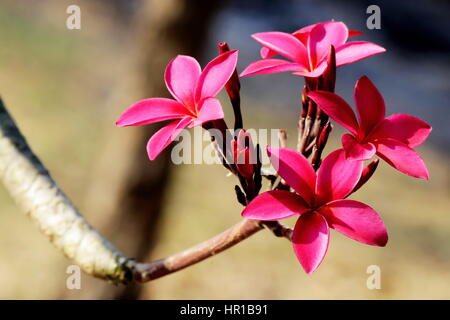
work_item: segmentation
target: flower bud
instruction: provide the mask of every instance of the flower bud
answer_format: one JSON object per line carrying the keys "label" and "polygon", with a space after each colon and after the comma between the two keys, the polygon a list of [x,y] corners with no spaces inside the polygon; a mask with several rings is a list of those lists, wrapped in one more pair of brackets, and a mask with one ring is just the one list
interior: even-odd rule
{"label": "flower bud", "polygon": [[255,170],[256,158],[256,154],[255,149],[252,142],[251,137],[243,128],[239,132],[237,139],[232,141],[232,147],[234,158],[235,165],[239,174],[247,180],[252,179]]}
{"label": "flower bud", "polygon": [[354,188],[352,192],[353,193],[355,192],[363,186],[372,176],[376,170],[378,166],[379,162],[379,159],[376,159],[370,163],[364,168],[360,178],[357,184]]}

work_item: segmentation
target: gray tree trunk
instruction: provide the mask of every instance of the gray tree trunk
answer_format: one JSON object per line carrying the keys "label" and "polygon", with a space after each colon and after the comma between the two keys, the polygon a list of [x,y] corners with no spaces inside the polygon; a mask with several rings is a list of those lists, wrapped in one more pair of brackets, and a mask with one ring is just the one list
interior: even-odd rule
{"label": "gray tree trunk", "polygon": [[[103,192],[111,193],[103,203],[97,199],[90,199],[88,207],[91,212],[111,212],[111,214],[89,218],[93,225],[103,233],[127,256],[142,260],[149,256],[158,235],[157,230],[171,169],[169,152],[163,152],[156,161],[150,162],[145,151],[147,140],[160,128],[159,124],[132,129],[134,133],[125,140],[119,136],[126,128],[115,130],[111,135],[97,166],[99,179],[93,179],[92,194]],[[224,1],[196,0],[154,0],[139,2],[134,18],[135,26],[131,28],[133,47],[126,58],[135,63],[124,77],[123,86],[115,89],[119,91],[132,88],[138,99],[146,97],[163,97],[168,95],[162,75],[168,62],[178,54],[185,54],[197,57],[201,54],[211,20]],[[79,292],[63,292],[63,297],[90,299],[137,299],[141,290],[141,285],[120,286],[115,287],[100,280],[84,278],[83,290]],[[102,167],[110,169],[112,165],[103,165],[116,159],[125,159],[125,162],[117,163],[117,170],[113,172],[103,172]],[[101,181],[100,177],[108,176],[107,180]],[[120,153],[121,157],[114,157]]]}

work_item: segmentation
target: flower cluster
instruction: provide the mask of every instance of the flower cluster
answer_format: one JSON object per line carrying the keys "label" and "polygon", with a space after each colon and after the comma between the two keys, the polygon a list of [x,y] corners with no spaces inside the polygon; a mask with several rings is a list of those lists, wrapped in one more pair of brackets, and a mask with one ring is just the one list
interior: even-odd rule
{"label": "flower cluster", "polygon": [[[219,44],[220,55],[209,63],[203,70],[194,58],[180,55],[170,62],[165,73],[166,86],[175,99],[153,98],[139,101],[126,110],[117,121],[118,126],[143,125],[168,120],[174,120],[154,134],[148,142],[147,153],[152,160],[175,139],[182,129],[200,125],[207,129],[217,129],[225,135],[228,131],[221,105],[216,96],[222,88],[226,88],[232,104],[235,118],[235,134],[231,144],[214,141],[223,161],[224,166],[239,178],[240,186],[236,186],[237,199],[246,207],[241,214],[249,219],[267,222],[298,216],[292,235],[292,243],[295,254],[306,272],[311,273],[315,271],[324,258],[328,248],[331,228],[357,241],[374,246],[386,246],[388,236],[384,223],[376,211],[367,205],[347,198],[370,179],[378,166],[378,157],[367,165],[363,162],[377,156],[399,171],[414,177],[428,179],[428,171],[422,159],[414,149],[425,141],[431,131],[431,127],[420,119],[404,114],[396,114],[386,117],[384,99],[374,85],[365,75],[356,82],[354,93],[357,116],[347,102],[334,93],[336,68],[386,51],[381,46],[365,41],[347,41],[363,33],[349,30],[343,22],[330,21],[307,26],[291,34],[282,32],[267,32],[254,34],[253,38],[263,46],[260,52],[262,59],[252,63],[241,73],[240,77],[289,71],[305,79],[305,85],[302,91],[302,106],[299,118],[298,149],[268,147],[267,152],[276,174],[263,174],[261,170],[259,144],[255,146],[243,127],[240,105],[240,81],[236,68],[238,54],[236,50],[230,51],[226,43]],[[342,149],[335,150],[322,160],[322,154],[332,128],[331,119],[349,131],[342,136]],[[262,176],[270,180],[270,191],[260,193]],[[286,59],[273,59],[276,54]],[[252,156],[256,154],[256,162],[251,162]]]}
{"label": "flower cluster", "polygon": [[[356,31],[349,31],[344,23],[331,21],[331,22],[320,23],[302,28],[291,34],[280,32],[267,32],[255,34],[251,36],[262,45],[261,54],[262,60],[257,61],[249,65],[241,74],[241,76],[276,73],[286,71],[291,71],[296,75],[306,77],[318,77],[323,73],[327,66],[327,56],[330,45],[334,45],[336,52],[336,65],[339,66],[345,65],[385,51],[385,49],[373,43],[362,41],[357,41],[347,42],[348,38],[354,36],[362,34]],[[294,62],[279,59],[269,59],[276,55],[280,55]]]}

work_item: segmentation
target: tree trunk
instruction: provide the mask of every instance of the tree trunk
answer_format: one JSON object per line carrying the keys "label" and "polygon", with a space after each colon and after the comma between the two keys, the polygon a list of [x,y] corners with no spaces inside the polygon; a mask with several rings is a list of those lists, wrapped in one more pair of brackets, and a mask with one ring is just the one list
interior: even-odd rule
{"label": "tree trunk", "polygon": [[[154,161],[150,162],[145,151],[145,147],[149,137],[159,129],[159,124],[132,129],[133,134],[125,139],[119,136],[125,129],[116,130],[108,136],[108,142],[100,157],[96,176],[108,179],[94,179],[92,188],[98,190],[92,194],[108,192],[107,200],[92,199],[87,207],[92,212],[112,212],[112,214],[89,218],[92,223],[112,241],[125,254],[140,260],[148,256],[157,237],[157,230],[171,169],[170,152],[164,152]],[[136,25],[131,29],[133,46],[126,58],[135,61],[134,70],[128,70],[122,87],[115,90],[126,90],[130,87],[135,91],[137,98],[169,96],[163,80],[164,68],[170,60],[178,54],[191,55],[197,57],[201,54],[208,27],[213,16],[218,10],[223,1],[195,0],[142,1],[135,16]],[[70,298],[121,299],[136,299],[139,295],[142,286],[136,285],[114,287],[95,279],[85,279],[84,289],[75,296],[70,292]],[[118,159],[115,173],[101,171],[103,167],[111,169],[111,165],[102,165]]]}

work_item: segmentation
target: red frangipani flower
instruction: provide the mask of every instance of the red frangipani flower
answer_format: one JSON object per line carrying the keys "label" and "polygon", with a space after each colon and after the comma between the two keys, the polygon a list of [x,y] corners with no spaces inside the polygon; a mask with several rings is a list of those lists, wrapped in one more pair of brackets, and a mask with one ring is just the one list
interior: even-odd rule
{"label": "red frangipani flower", "polygon": [[294,228],[292,241],[295,254],[306,272],[311,273],[315,271],[322,261],[327,251],[330,236],[328,228],[332,228],[357,241],[374,246],[385,246],[388,239],[386,229],[382,220],[372,208],[360,202],[345,199],[352,191],[358,182],[363,169],[363,161],[347,161],[342,149],[335,151],[325,158],[317,174],[307,159],[299,153],[291,149],[269,147],[268,152],[271,162],[281,177],[294,189],[296,193],[283,190],[269,191],[261,194],[248,204],[242,214],[246,218],[255,220],[270,221],[283,219],[299,215]]}
{"label": "red frangipani flower", "polygon": [[237,49],[222,54],[207,64],[203,71],[197,61],[192,57],[180,55],[173,59],[168,65],[165,72],[165,80],[167,88],[175,99],[157,98],[146,99],[139,101],[127,109],[115,124],[121,126],[133,126],[149,124],[166,120],[177,119],[161,129],[152,136],[148,142],[147,147],[148,156],[152,160],[177,137],[184,128],[197,126],[210,121],[220,119],[224,117],[220,102],[215,97],[225,85],[235,70],[238,56]]}
{"label": "red frangipani flower", "polygon": [[[387,51],[382,47],[370,42],[360,41],[355,41],[346,43],[350,36],[358,35],[361,33],[354,31],[349,31],[344,22],[337,22],[331,21],[329,22],[319,23],[305,27],[291,34],[282,32],[264,32],[251,35],[254,39],[264,46],[261,50],[261,55],[263,59],[252,63],[241,73],[241,77],[260,74],[269,74],[288,71],[292,71],[295,75],[307,77],[318,77],[323,73],[327,65],[327,57],[331,45],[335,46],[336,54],[336,65],[337,67],[358,61],[373,55]],[[277,54],[293,61],[278,59],[268,59]]]}
{"label": "red frangipani flower", "polygon": [[334,93],[323,91],[310,92],[308,96],[332,119],[350,131],[350,134],[345,134],[342,138],[342,142],[347,158],[353,160],[368,160],[376,154],[397,170],[414,177],[429,179],[428,171],[424,162],[417,152],[412,149],[425,141],[432,129],[428,124],[417,118],[404,114],[395,114],[385,118],[385,104],[383,98],[377,89],[367,77],[365,75],[357,81],[354,92],[354,96],[359,122],[350,106],[344,100]]}

